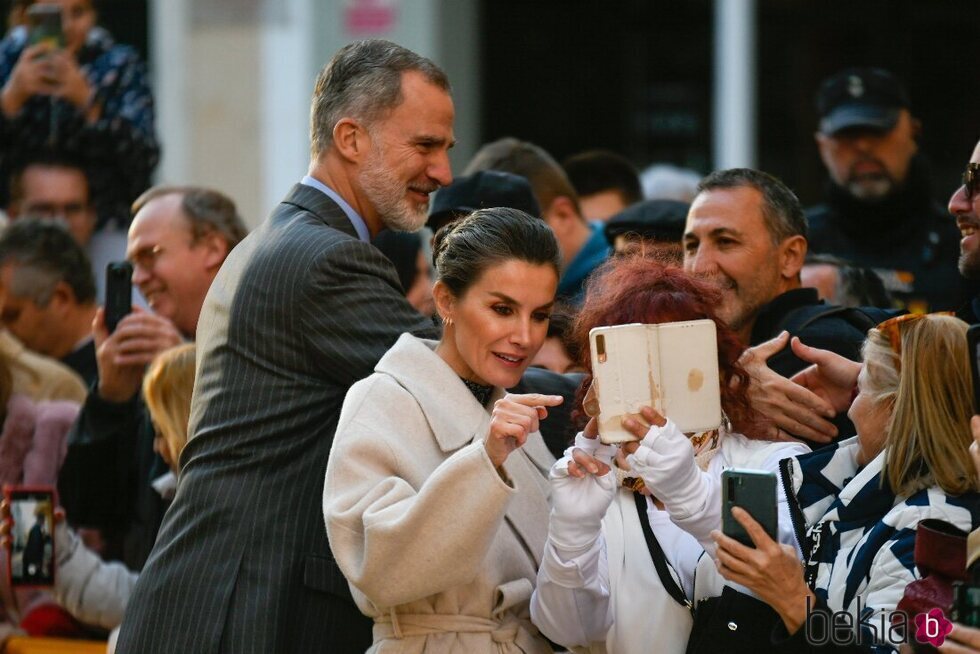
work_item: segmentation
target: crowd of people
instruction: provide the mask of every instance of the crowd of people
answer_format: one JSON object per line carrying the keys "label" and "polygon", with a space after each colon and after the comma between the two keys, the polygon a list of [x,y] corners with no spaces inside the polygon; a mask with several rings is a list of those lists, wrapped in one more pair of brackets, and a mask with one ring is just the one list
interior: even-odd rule
{"label": "crowd of people", "polygon": [[[922,651],[980,652],[980,627],[961,608],[964,589],[979,584],[980,488],[980,433],[966,329],[980,322],[980,233],[980,142],[945,210],[934,201],[909,97],[900,79],[879,68],[849,68],[829,78],[817,92],[817,146],[829,173],[826,201],[806,211],[785,183],[762,171],[738,167],[702,175],[657,165],[643,174],[614,151],[586,151],[559,163],[537,144],[508,136],[483,145],[456,179],[449,168],[455,118],[449,78],[434,62],[391,42],[370,39],[345,46],[321,69],[312,94],[309,171],[251,234],[228,196],[201,186],[148,185],[159,153],[142,62],[97,26],[93,0],[57,0],[65,16],[64,47],[30,43],[24,16],[34,2],[20,2],[0,51],[0,179],[9,223],[0,234],[0,483],[57,487],[54,587],[14,587],[0,581],[0,636],[107,638],[115,652],[855,652]],[[592,328],[694,320],[713,324],[723,421],[717,429],[685,434],[656,401],[614,421],[636,440],[614,446],[599,441],[604,390],[593,381]],[[733,468],[766,472],[776,479],[774,533],[743,509],[731,509],[752,545],[722,532],[722,474]],[[133,266],[134,308],[111,330],[103,306],[105,263],[124,258]],[[0,556],[10,556],[12,516],[7,502],[0,505]],[[925,641],[917,619],[941,610],[942,636]]]}

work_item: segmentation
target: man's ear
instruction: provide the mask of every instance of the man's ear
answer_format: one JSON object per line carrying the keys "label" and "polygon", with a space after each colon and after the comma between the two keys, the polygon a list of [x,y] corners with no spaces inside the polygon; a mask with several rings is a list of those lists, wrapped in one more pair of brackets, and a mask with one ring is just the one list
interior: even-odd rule
{"label": "man's ear", "polygon": [[211,230],[199,238],[197,245],[205,249],[205,257],[204,262],[207,269],[216,271],[222,264],[230,251],[230,247],[225,237],[215,230]]}
{"label": "man's ear", "polygon": [[780,274],[783,279],[794,279],[798,277],[803,266],[807,252],[808,246],[806,238],[800,235],[795,235],[787,238],[779,245],[779,256]]}
{"label": "man's ear", "polygon": [[453,318],[453,313],[455,301],[453,294],[449,288],[443,281],[439,280],[434,283],[432,291],[438,315],[444,320]]}
{"label": "man's ear", "polygon": [[368,136],[364,127],[354,119],[346,117],[339,120],[333,128],[333,141],[336,151],[345,159],[352,162],[360,161],[363,157],[366,150]]}
{"label": "man's ear", "polygon": [[574,202],[568,196],[557,196],[542,212],[542,216],[557,236],[566,234],[574,229],[581,218]]}
{"label": "man's ear", "polygon": [[69,284],[62,280],[57,283],[53,290],[48,305],[62,313],[67,308],[77,303],[75,293]]}

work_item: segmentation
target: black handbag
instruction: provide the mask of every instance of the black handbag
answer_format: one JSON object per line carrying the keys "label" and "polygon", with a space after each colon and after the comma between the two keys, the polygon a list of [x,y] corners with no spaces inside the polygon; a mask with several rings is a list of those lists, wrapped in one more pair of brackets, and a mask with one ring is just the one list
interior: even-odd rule
{"label": "black handbag", "polygon": [[780,621],[778,614],[765,602],[725,585],[721,596],[706,598],[693,607],[669,571],[664,553],[652,530],[647,512],[647,500],[641,493],[635,493],[634,497],[643,533],[656,570],[665,589],[676,602],[691,611],[693,616],[693,625],[686,650],[686,654],[707,654],[730,653],[763,654],[774,649],[771,638],[774,625]]}

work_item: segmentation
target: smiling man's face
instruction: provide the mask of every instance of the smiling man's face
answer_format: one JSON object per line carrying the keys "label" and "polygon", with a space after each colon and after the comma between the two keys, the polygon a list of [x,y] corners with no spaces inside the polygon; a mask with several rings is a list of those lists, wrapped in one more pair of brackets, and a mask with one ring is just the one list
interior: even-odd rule
{"label": "smiling man's face", "polygon": [[[961,233],[959,266],[960,274],[970,279],[980,279],[980,187],[971,195],[965,185],[961,185],[953,194],[949,200],[948,209],[954,218]],[[980,142],[978,142],[970,159],[970,163],[980,164]]]}

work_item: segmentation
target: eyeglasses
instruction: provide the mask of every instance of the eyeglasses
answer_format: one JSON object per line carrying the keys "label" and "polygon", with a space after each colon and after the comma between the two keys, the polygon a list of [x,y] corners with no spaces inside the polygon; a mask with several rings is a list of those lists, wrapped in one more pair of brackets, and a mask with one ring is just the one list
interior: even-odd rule
{"label": "eyeglasses", "polygon": [[954,312],[945,311],[926,314],[918,313],[909,313],[893,317],[882,322],[876,327],[877,331],[887,338],[892,349],[897,356],[901,357],[901,341],[902,325],[906,325],[917,321],[927,316],[955,316]]}
{"label": "eyeglasses", "polygon": [[973,196],[980,190],[980,163],[968,163],[965,171],[962,177],[962,182],[966,192],[967,200],[972,200]]}
{"label": "eyeglasses", "polygon": [[144,248],[134,253],[128,257],[134,268],[141,268],[145,271],[149,271],[153,269],[157,261],[165,251],[163,247],[158,245],[151,248]]}

